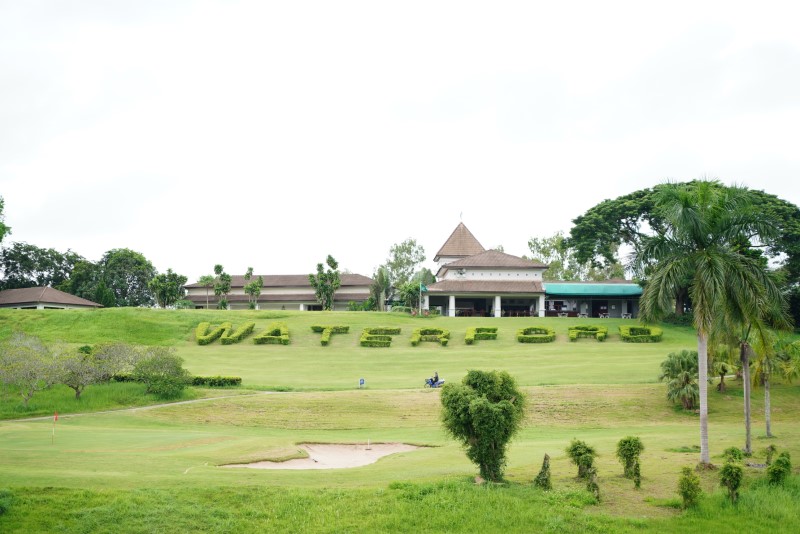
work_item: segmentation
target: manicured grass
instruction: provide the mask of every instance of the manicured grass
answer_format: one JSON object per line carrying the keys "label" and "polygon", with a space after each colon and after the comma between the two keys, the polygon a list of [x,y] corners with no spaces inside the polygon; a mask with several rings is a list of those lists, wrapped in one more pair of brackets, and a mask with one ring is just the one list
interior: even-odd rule
{"label": "manicured grass", "polygon": [[[30,314],[33,319],[0,312],[0,332],[41,325],[43,337],[79,344],[96,342],[92,335],[108,340],[126,328],[113,321],[150,323],[156,315],[164,324],[145,340],[175,346],[195,374],[242,375],[246,386],[232,390],[192,391],[188,396],[251,394],[148,409],[78,416],[61,407],[54,440],[52,420],[0,422],[0,487],[13,493],[8,513],[0,517],[1,532],[151,532],[155,531],[260,532],[422,531],[555,532],[582,531],[619,532],[800,531],[797,476],[783,490],[764,485],[764,469],[747,468],[741,503],[732,507],[721,497],[716,471],[700,474],[707,496],[697,511],[681,512],[674,507],[679,468],[697,463],[698,416],[676,409],[665,400],[665,385],[655,382],[660,362],[668,352],[695,346],[692,329],[665,327],[663,343],[636,345],[620,341],[613,320],[602,320],[613,334],[603,343],[566,341],[566,319],[423,319],[371,313],[285,313],[293,340],[290,346],[219,345],[197,346],[191,338],[198,320],[239,322],[240,312],[163,312],[143,310],[100,310],[98,324],[90,328],[47,311]],[[523,429],[509,448],[506,485],[476,486],[471,480],[477,472],[458,445],[443,432],[439,419],[439,390],[422,389],[422,380],[435,369],[446,379],[458,382],[468,368],[507,370],[518,379],[529,400]],[[364,443],[368,441],[422,444],[424,449],[394,455],[362,468],[319,471],[267,471],[219,468],[220,464],[299,456],[298,442]],[[763,390],[753,391],[755,461],[762,461],[761,450],[770,443],[800,459],[800,432],[795,415],[800,409],[800,386],[775,384],[772,399],[774,440],[763,439]],[[732,379],[726,395],[709,388],[711,460],[719,464],[723,448],[743,445],[741,384]],[[594,504],[563,451],[573,437],[596,446],[602,501]],[[614,455],[617,440],[628,435],[640,436],[645,446],[642,461],[642,488],[636,491]],[[136,384],[88,387],[81,402],[89,411],[126,405],[136,393]],[[404,331],[389,348],[358,348],[358,334],[364,326],[399,325]],[[538,320],[556,329],[557,342],[543,345],[520,344],[513,338],[517,328]],[[410,332],[419,325],[450,329],[452,344],[410,346]],[[467,346],[462,342],[467,326],[500,326],[498,340]],[[531,487],[546,452],[552,457],[554,492],[542,492]],[[329,347],[321,347],[311,324],[351,324],[351,333],[335,335]],[[72,390],[62,388],[36,395],[37,409],[51,415],[52,405],[68,401]],[[257,332],[276,318],[242,311],[241,320],[255,319]],[[300,390],[284,392],[251,392],[248,387]],[[0,403],[6,417],[26,414],[8,410],[9,399]],[[367,379],[367,389],[357,389],[358,377]],[[130,333],[128,341],[143,341]]]}

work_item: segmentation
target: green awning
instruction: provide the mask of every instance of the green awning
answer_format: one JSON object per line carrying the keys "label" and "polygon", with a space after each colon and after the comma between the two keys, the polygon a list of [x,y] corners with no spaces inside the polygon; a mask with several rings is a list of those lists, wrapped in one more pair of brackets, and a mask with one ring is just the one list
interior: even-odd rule
{"label": "green awning", "polygon": [[590,297],[594,296],[603,297],[618,297],[622,298],[633,297],[639,297],[642,293],[642,289],[638,284],[632,283],[560,283],[544,282],[546,297],[554,296],[575,297]]}

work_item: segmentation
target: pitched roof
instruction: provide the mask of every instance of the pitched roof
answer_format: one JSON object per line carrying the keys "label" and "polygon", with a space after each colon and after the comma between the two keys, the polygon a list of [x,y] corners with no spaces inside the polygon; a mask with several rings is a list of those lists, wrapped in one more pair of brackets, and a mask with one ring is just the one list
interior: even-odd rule
{"label": "pitched roof", "polygon": [[[313,293],[303,294],[262,294],[258,298],[259,304],[266,304],[272,302],[316,302],[316,298]],[[369,293],[364,291],[360,292],[350,292],[344,293],[336,291],[334,301],[339,302],[358,301],[362,301],[369,298]],[[229,303],[244,302],[249,302],[250,298],[248,295],[229,294],[227,298]],[[206,304],[206,299],[205,295],[188,295],[182,298],[198,304]],[[208,298],[209,303],[216,304],[220,298],[212,294]]]}
{"label": "pitched roof", "polygon": [[452,262],[446,265],[447,269],[462,268],[470,267],[473,268],[538,268],[540,269],[547,268],[547,265],[508,254],[495,250],[490,250],[475,254]]}
{"label": "pitched roof", "polygon": [[503,293],[520,294],[543,293],[542,283],[538,281],[513,281],[453,280],[445,280],[428,286],[429,293],[438,293],[442,292],[453,293],[489,293],[496,294]]}
{"label": "pitched roof", "polygon": [[64,292],[50,287],[32,287],[28,288],[22,288],[0,291],[0,306],[35,304],[41,303],[76,306],[93,307],[102,307],[102,305]]}
{"label": "pitched roof", "polygon": [[485,251],[485,249],[463,223],[459,223],[450,236],[434,257],[434,261],[438,261],[440,257],[463,257],[481,253]]}
{"label": "pitched roof", "polygon": [[[261,275],[264,281],[264,287],[311,287],[308,274],[295,274],[291,275]],[[340,274],[341,286],[343,288],[350,286],[369,286],[374,282],[371,278],[358,274]],[[231,287],[235,288],[243,287],[249,282],[244,279],[244,275],[231,275]],[[206,286],[196,282],[183,287],[192,288],[201,288]],[[257,279],[259,275],[253,275],[251,281]]]}

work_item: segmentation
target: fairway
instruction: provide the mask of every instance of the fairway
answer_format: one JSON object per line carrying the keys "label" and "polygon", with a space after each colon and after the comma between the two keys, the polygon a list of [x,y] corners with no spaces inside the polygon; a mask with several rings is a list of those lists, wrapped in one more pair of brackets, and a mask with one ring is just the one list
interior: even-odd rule
{"label": "fairway", "polygon": [[[284,313],[282,317],[258,312],[165,312],[141,310],[102,310],[92,328],[81,330],[85,317],[34,312],[26,317],[0,311],[2,335],[15,329],[44,332],[43,337],[81,344],[113,337],[116,331],[146,331],[145,342],[175,346],[192,374],[242,376],[242,388],[198,391],[195,402],[92,414],[68,415],[77,408],[61,408],[54,435],[52,418],[0,422],[0,489],[10,489],[15,501],[0,521],[2,532],[66,531],[73,532],[213,531],[220,532],[373,530],[378,531],[563,531],[568,530],[697,532],[728,524],[751,531],[767,531],[798,524],[797,483],[772,494],[760,482],[765,470],[747,467],[743,498],[785,503],[760,515],[746,513],[743,505],[725,508],[716,472],[701,474],[708,501],[700,511],[683,513],[674,507],[679,468],[697,464],[698,416],[676,409],[666,400],[664,384],[658,383],[659,364],[669,352],[693,347],[695,339],[692,329],[665,326],[664,341],[650,344],[624,344],[615,330],[622,320],[594,320],[609,328],[609,339],[568,342],[565,329],[577,319],[422,319],[379,313]],[[459,446],[443,432],[439,418],[439,390],[420,387],[435,369],[447,381],[458,381],[472,368],[507,370],[527,394],[527,410],[523,429],[510,445],[505,486],[474,486],[476,470]],[[295,470],[224,469],[219,465],[304,457],[300,443],[408,443],[422,448],[390,455],[368,465],[351,469]],[[754,448],[758,454],[770,442],[800,458],[800,429],[796,423],[800,399],[797,385],[775,384],[772,393],[772,423],[777,439],[763,440],[763,389],[753,394]],[[290,326],[291,345],[254,345],[250,338],[236,345],[196,345],[192,330],[200,320],[256,320],[256,332],[278,319]],[[741,383],[731,379],[729,392],[720,394],[709,388],[711,460],[721,464],[722,449],[744,444]],[[573,437],[596,446],[602,501],[594,504],[563,451]],[[614,454],[617,440],[631,434],[643,439],[642,489],[634,490]],[[367,348],[357,345],[362,328],[382,325],[402,327],[389,348]],[[516,330],[532,323],[556,328],[557,340],[549,344],[521,344],[514,339]],[[452,339],[446,348],[434,343],[409,344],[410,332],[421,325],[450,329]],[[530,486],[546,453],[552,457],[554,492],[543,492]],[[464,344],[464,333],[471,326],[498,326],[498,340]],[[350,333],[333,335],[329,346],[322,347],[312,324],[349,324]],[[154,332],[137,323],[141,317],[146,324],[161,322]],[[84,394],[88,400],[96,387],[90,386]],[[5,391],[3,403],[13,402]]]}

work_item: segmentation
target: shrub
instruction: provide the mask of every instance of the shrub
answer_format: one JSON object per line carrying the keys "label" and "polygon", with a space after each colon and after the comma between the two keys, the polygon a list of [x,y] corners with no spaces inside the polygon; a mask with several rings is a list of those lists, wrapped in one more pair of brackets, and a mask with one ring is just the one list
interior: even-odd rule
{"label": "shrub", "polygon": [[773,444],[768,445],[764,450],[765,458],[766,458],[765,462],[767,466],[771,465],[772,461],[774,455],[777,450],[777,447]]}
{"label": "shrub", "polygon": [[633,473],[634,487],[638,490],[641,486],[641,478],[640,463],[638,457],[634,465],[633,469]]}
{"label": "shrub", "polygon": [[634,468],[638,466],[640,453],[645,449],[639,437],[628,436],[620,440],[617,445],[616,455],[624,467],[624,476],[627,478],[634,478]]}
{"label": "shrub", "polygon": [[443,346],[448,345],[450,334],[449,330],[438,328],[417,328],[412,332],[411,341],[412,346],[417,346],[422,341],[439,343]]}
{"label": "shrub", "polygon": [[702,493],[699,477],[694,473],[690,467],[683,467],[681,473],[678,483],[678,492],[682,500],[682,507],[685,509],[696,506]]}
{"label": "shrub", "polygon": [[741,462],[744,458],[742,450],[736,447],[729,447],[723,451],[723,456],[726,463],[730,463]]}
{"label": "shrub", "polygon": [[174,398],[180,395],[184,388],[190,383],[191,379],[187,370],[182,367],[183,359],[174,353],[174,349],[163,347],[148,347],[140,361],[136,363],[132,375],[134,379],[146,385],[146,393],[152,393],[161,398]]}
{"label": "shrub", "polygon": [[588,337],[593,337],[598,341],[603,341],[606,339],[608,331],[607,327],[600,326],[578,325],[579,326],[568,327],[568,333],[569,341],[573,342],[578,340],[579,338]]}
{"label": "shrub", "polygon": [[572,463],[578,466],[578,477],[586,479],[593,465],[593,461],[597,454],[595,449],[584,442],[584,441],[573,439],[570,444],[565,450]]}
{"label": "shrub", "polygon": [[555,341],[555,332],[553,329],[544,327],[530,327],[517,330],[517,340],[521,343],[547,343]]}
{"label": "shrub", "polygon": [[663,329],[656,327],[630,326],[619,326],[620,337],[623,341],[633,343],[650,343],[661,342],[663,335]]}
{"label": "shrub", "polygon": [[13,494],[8,490],[4,489],[0,491],[0,516],[1,516],[10,509],[13,499]]}
{"label": "shrub", "polygon": [[363,347],[388,347],[391,345],[392,335],[396,335],[401,332],[401,328],[391,327],[375,327],[373,328],[365,328],[362,332],[360,340],[360,345]]}
{"label": "shrub", "polygon": [[600,492],[599,488],[597,475],[597,471],[596,467],[592,466],[588,468],[586,476],[587,486],[587,490],[594,496],[597,501],[600,501]]}
{"label": "shrub", "polygon": [[407,306],[392,306],[390,311],[393,313],[400,313],[411,314],[412,312],[412,308]]}
{"label": "shrub", "polygon": [[232,328],[232,324],[229,322],[225,322],[218,326],[212,329],[210,323],[206,322],[202,322],[198,326],[195,333],[197,343],[200,345],[207,345],[226,334],[229,334]]}
{"label": "shrub", "polygon": [[669,324],[680,326],[685,326],[689,327],[693,326],[693,313],[685,313],[678,315],[674,313],[670,313],[663,318],[662,322]]}
{"label": "shrub", "polygon": [[471,327],[466,329],[465,342],[468,346],[479,340],[495,340],[497,337],[497,327]]}
{"label": "shrub", "polygon": [[785,481],[791,473],[792,468],[789,453],[785,451],[778,455],[778,456],[774,461],[767,469],[767,474],[768,482],[773,485],[783,485]]}
{"label": "shrub", "polygon": [[288,327],[283,323],[279,323],[275,322],[270,324],[264,331],[254,338],[254,344],[277,344],[288,345],[290,342]]}
{"label": "shrub", "polygon": [[333,334],[345,333],[349,333],[349,326],[343,325],[332,325],[326,326],[316,325],[312,325],[311,328],[313,332],[320,333],[322,334],[321,339],[321,345],[326,346],[328,345]]}
{"label": "shrub", "polygon": [[728,490],[728,495],[732,502],[736,502],[738,498],[738,492],[743,479],[743,470],[740,465],[733,463],[725,463],[720,472],[720,485],[724,487]]}
{"label": "shrub", "polygon": [[255,326],[255,322],[246,322],[235,331],[231,333],[231,329],[226,330],[220,338],[221,344],[225,345],[229,345],[237,343],[252,333]]}
{"label": "shrub", "polygon": [[552,488],[551,476],[550,467],[550,458],[548,454],[545,454],[544,457],[542,467],[539,473],[534,481],[534,485],[545,490],[551,490]]}
{"label": "shrub", "polygon": [[242,377],[226,376],[193,376],[191,384],[194,386],[221,387],[241,386]]}

